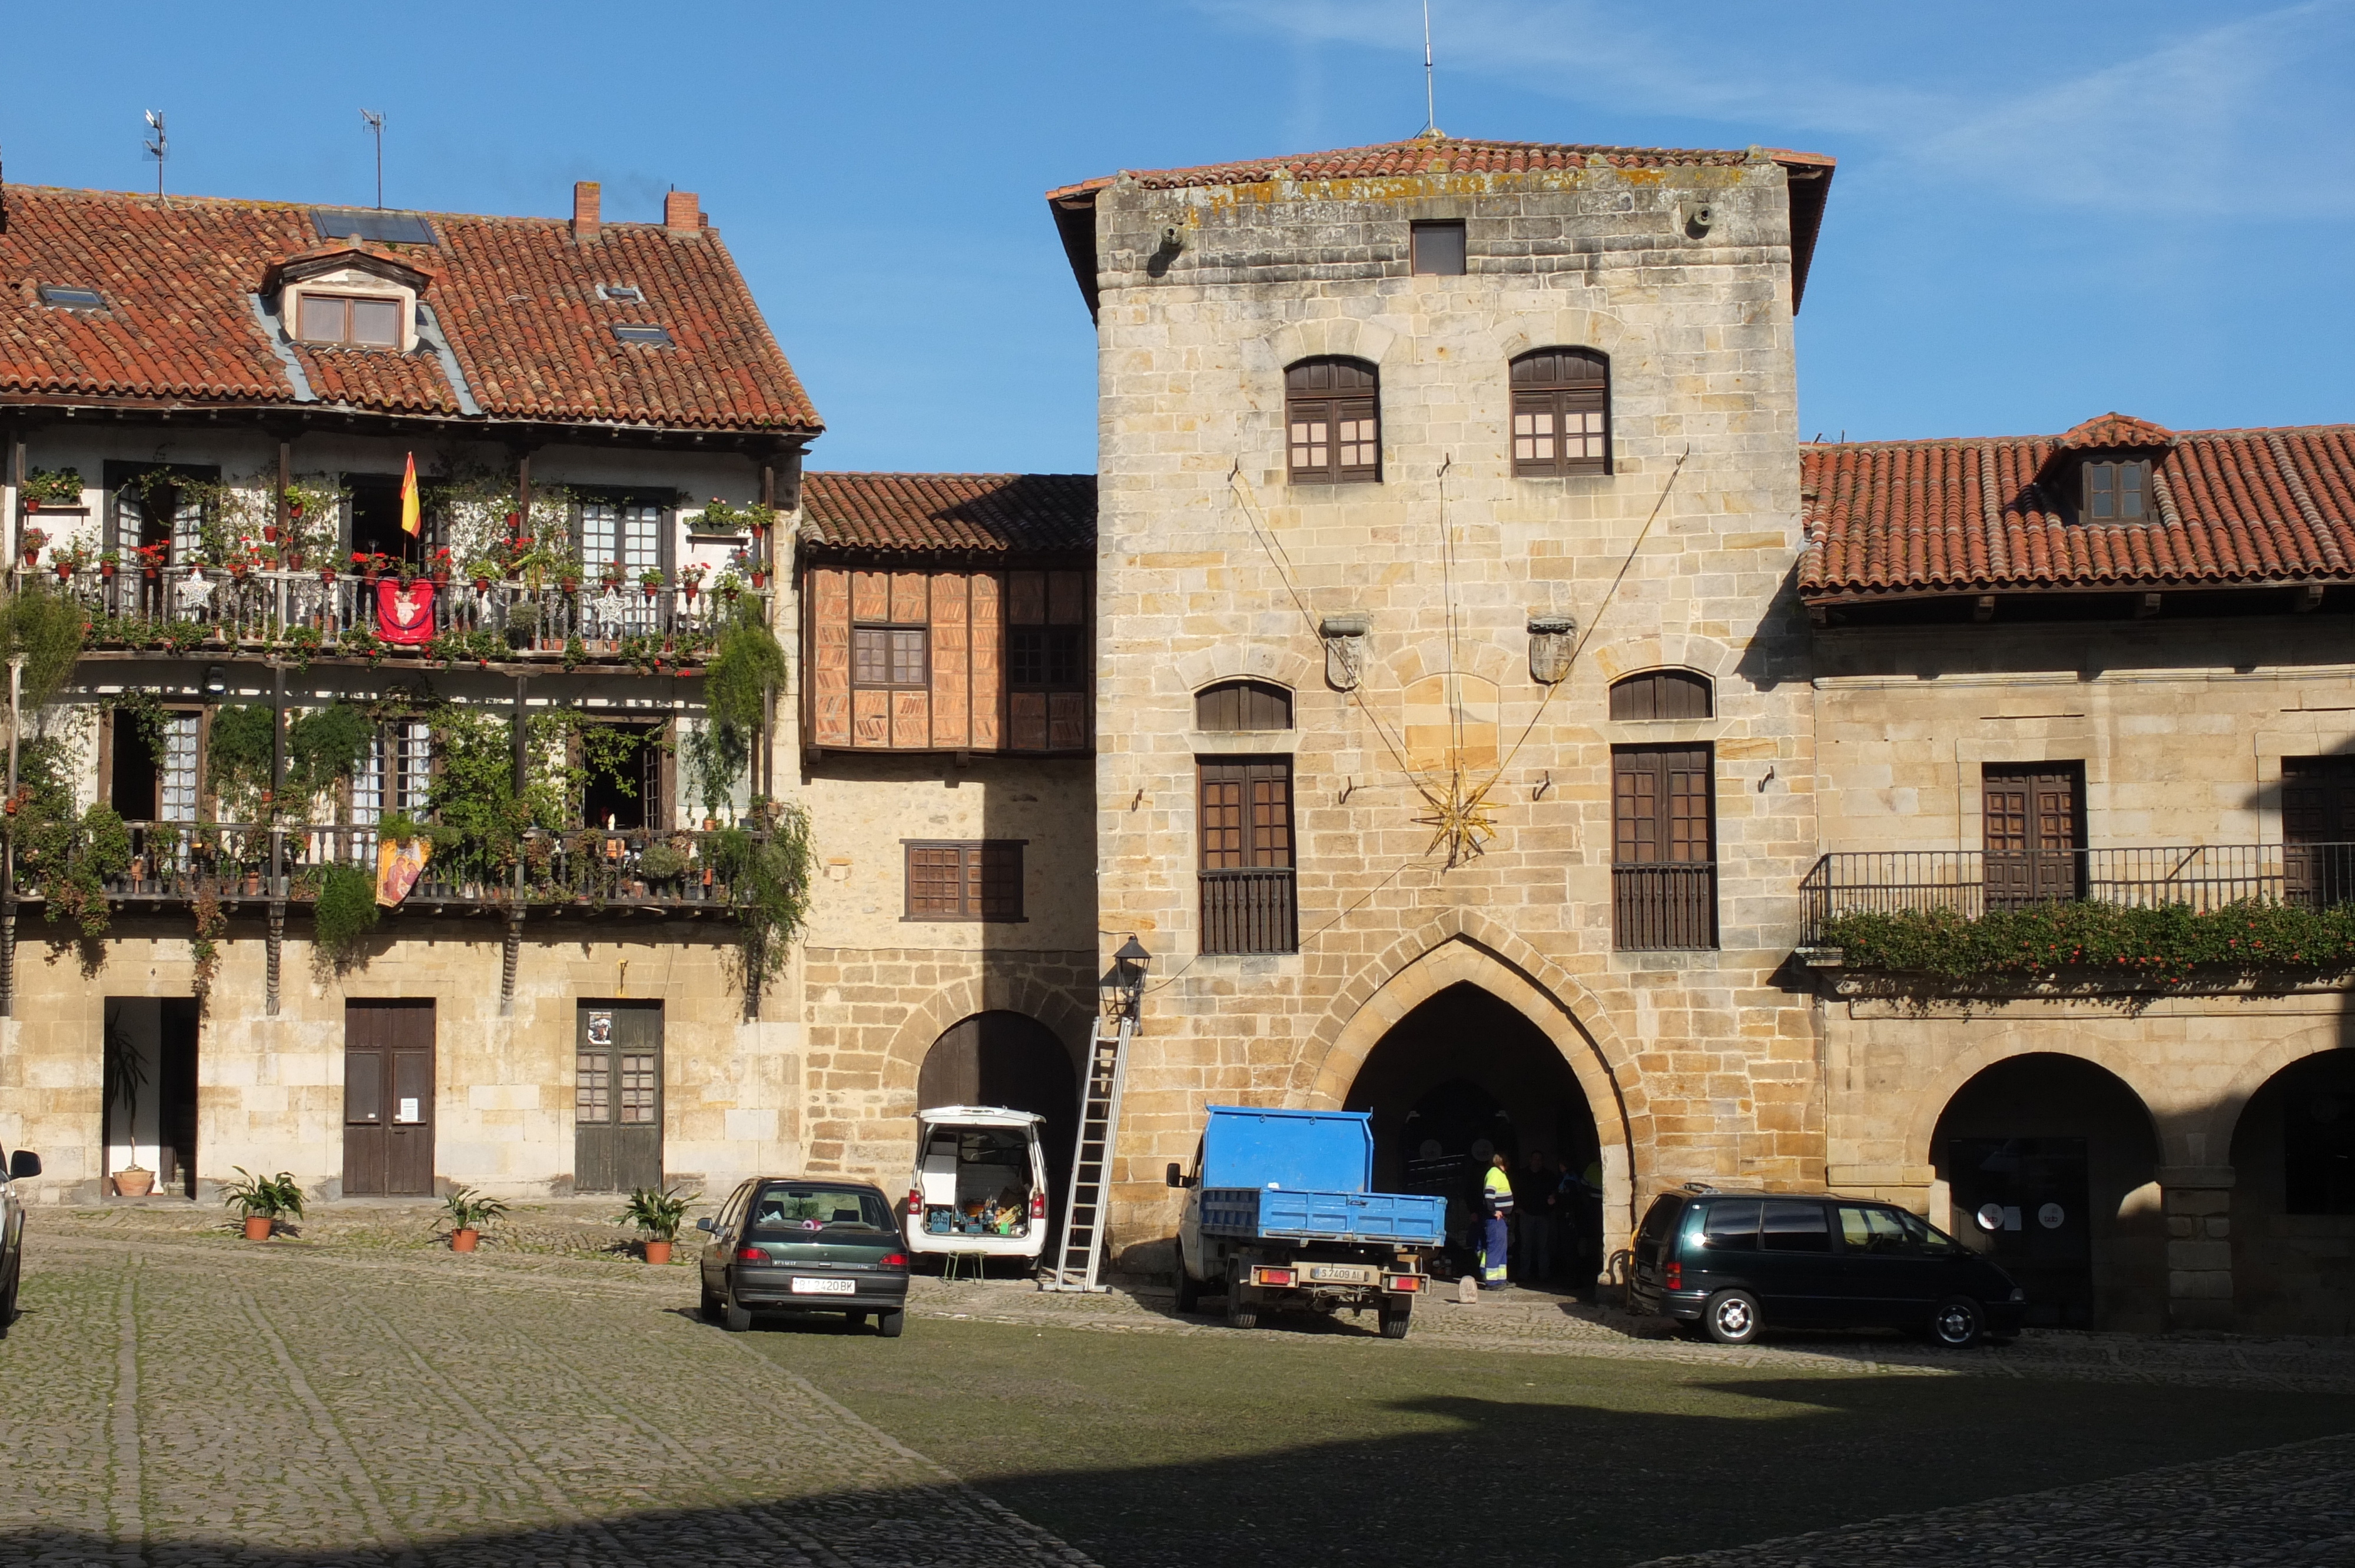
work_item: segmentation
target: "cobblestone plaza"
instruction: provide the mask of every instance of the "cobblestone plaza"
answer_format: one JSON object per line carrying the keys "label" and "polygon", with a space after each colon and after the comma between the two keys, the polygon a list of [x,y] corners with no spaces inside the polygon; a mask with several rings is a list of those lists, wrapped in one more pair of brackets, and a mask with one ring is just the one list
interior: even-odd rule
{"label": "cobblestone plaza", "polygon": [[[1373,1532],[1354,1561],[1551,1561],[1448,1523],[1478,1498],[1472,1473],[1496,1463],[1567,1478],[1576,1506],[1542,1501],[1582,1561],[1793,1563],[2340,1562],[2355,1552],[2355,1352],[2334,1341],[2032,1332],[2010,1348],[1946,1355],[1893,1338],[1812,1336],[1736,1351],[1658,1338],[1657,1326],[1529,1290],[1465,1308],[1434,1303],[1410,1344],[1390,1345],[1342,1315],[1248,1335],[1173,1312],[1158,1290],[1058,1298],[1019,1282],[919,1283],[905,1341],[782,1326],[730,1337],[694,1318],[692,1272],[597,1255],[597,1226],[580,1216],[525,1213],[507,1242],[470,1259],[431,1247],[422,1210],[338,1210],[264,1247],[234,1241],[202,1210],[48,1212],[34,1234],[23,1315],[0,1351],[0,1562],[57,1563],[1103,1563],[1111,1568],[1198,1560],[1206,1548],[1313,1560],[1283,1535],[1316,1525],[1316,1502],[1288,1525],[1264,1519],[1250,1490],[1312,1478]],[[1791,1459],[1727,1446],[1729,1401],[1773,1411],[1790,1455],[1858,1454],[1854,1489],[1785,1484]],[[1742,1502],[1732,1517],[1652,1495],[1680,1470]],[[1294,1429],[1263,1413],[1315,1393],[1339,1425]],[[1429,1498],[1369,1507],[1398,1470],[1434,1478]],[[1167,1414],[1151,1422],[1086,1425],[1124,1399]],[[1374,1439],[1373,1412],[1413,1409],[1425,1423]],[[1231,1510],[1189,1510],[1196,1494],[1235,1497]],[[1899,1435],[1878,1461],[1870,1420]]]}

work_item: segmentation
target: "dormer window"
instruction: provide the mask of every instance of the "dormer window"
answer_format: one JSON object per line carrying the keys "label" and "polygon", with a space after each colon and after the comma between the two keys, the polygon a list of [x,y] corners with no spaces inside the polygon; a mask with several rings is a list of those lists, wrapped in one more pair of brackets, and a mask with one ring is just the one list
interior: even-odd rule
{"label": "dormer window", "polygon": [[2089,461],[2083,466],[2083,515],[2090,522],[2142,522],[2149,516],[2150,465],[2147,461]]}
{"label": "dormer window", "polygon": [[306,290],[300,297],[298,336],[305,342],[323,345],[400,348],[402,339],[402,300],[390,298],[310,292]]}
{"label": "dormer window", "polygon": [[102,295],[94,290],[80,287],[42,285],[37,291],[41,303],[55,308],[77,311],[103,309],[105,302]]}

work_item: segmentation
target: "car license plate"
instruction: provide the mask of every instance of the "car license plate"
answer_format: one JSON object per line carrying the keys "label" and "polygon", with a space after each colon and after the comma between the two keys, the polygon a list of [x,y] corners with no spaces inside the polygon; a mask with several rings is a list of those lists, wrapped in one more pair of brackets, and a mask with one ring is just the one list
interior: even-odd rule
{"label": "car license plate", "polygon": [[1346,1283],[1366,1283],[1371,1277],[1371,1271],[1364,1268],[1340,1266],[1318,1266],[1309,1269],[1309,1277],[1314,1281],[1324,1281]]}
{"label": "car license plate", "polygon": [[790,1289],[793,1294],[821,1295],[855,1295],[856,1281],[846,1278],[817,1278],[795,1277],[791,1280]]}

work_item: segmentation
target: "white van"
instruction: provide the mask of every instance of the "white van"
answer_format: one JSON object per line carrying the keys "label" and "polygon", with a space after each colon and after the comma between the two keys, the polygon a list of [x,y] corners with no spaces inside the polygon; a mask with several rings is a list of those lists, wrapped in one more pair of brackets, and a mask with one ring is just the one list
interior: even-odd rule
{"label": "white van", "polygon": [[1044,1118],[1034,1113],[996,1107],[951,1106],[919,1110],[918,1158],[909,1193],[905,1229],[910,1252],[940,1255],[964,1254],[1038,1259],[1049,1229],[1049,1196],[1040,1134]]}

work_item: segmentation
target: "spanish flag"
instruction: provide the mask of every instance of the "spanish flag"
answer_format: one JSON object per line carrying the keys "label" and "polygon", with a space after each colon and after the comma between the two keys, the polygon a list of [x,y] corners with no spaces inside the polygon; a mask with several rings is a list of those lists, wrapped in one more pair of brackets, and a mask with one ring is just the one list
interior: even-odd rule
{"label": "spanish flag", "polygon": [[400,527],[405,534],[414,536],[419,535],[421,527],[420,500],[413,452],[408,456],[400,493]]}

